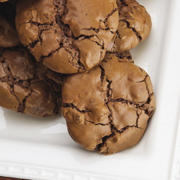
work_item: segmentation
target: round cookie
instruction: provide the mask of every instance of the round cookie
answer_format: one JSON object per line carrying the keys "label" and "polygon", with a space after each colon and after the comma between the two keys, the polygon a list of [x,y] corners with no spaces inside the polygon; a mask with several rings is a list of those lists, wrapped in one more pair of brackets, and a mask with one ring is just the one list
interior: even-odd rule
{"label": "round cookie", "polygon": [[98,0],[94,1],[90,0],[48,0],[20,0],[17,4],[17,8],[16,25],[19,37],[22,44],[27,47],[37,60],[44,63],[43,64],[54,71],[68,74],[81,72],[90,69],[101,62],[103,60],[106,50],[118,27],[118,20],[119,18],[116,0]]}
{"label": "round cookie", "polygon": [[133,48],[148,37],[150,33],[152,25],[151,18],[144,6],[140,5],[136,0],[117,0],[118,7],[119,13],[119,25],[117,30],[111,42],[108,47],[108,51],[113,52],[123,52],[121,51],[129,50]]}
{"label": "round cookie", "polygon": [[0,15],[0,47],[8,48],[9,47],[14,47],[20,45],[20,42],[18,37],[17,34],[15,27],[8,21]]}
{"label": "round cookie", "polygon": [[129,57],[123,56],[125,55],[117,56],[111,54],[107,54],[104,61],[100,65],[95,67],[88,72],[71,75],[68,77],[62,88],[62,113],[66,120],[70,136],[83,147],[91,151],[97,151],[104,154],[112,154],[135,145],[140,141],[146,129],[149,118],[151,117],[155,109],[155,99],[152,84],[149,75],[143,70],[129,61]]}
{"label": "round cookie", "polygon": [[18,48],[1,49],[0,54],[0,106],[9,109],[25,114],[33,116],[42,117],[49,117],[54,116],[60,113],[61,97],[61,87],[63,80],[63,76],[52,71],[48,69],[43,65],[38,64],[32,55],[30,55],[26,49],[18,47]]}

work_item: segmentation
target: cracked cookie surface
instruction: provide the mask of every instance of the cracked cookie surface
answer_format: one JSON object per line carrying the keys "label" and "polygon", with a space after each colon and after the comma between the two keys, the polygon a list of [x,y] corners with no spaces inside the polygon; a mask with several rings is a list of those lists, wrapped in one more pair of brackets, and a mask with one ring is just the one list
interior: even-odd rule
{"label": "cracked cookie surface", "polygon": [[152,84],[149,75],[143,70],[131,62],[131,56],[124,54],[116,56],[112,54],[107,53],[104,60],[100,65],[95,67],[88,72],[71,75],[67,78],[65,83],[62,88],[62,113],[66,120],[70,136],[83,147],[91,151],[97,151],[104,154],[112,154],[135,145],[142,137],[146,129],[149,118],[151,117],[155,109],[155,99]]}
{"label": "cracked cookie surface", "polygon": [[117,31],[108,47],[108,51],[115,52],[121,52],[127,50],[129,50],[133,48],[148,37],[150,33],[152,25],[151,18],[144,6],[140,5],[136,0],[117,0],[118,7],[119,13],[119,23]]}
{"label": "cracked cookie surface", "polygon": [[0,15],[0,47],[6,48],[9,47],[14,47],[20,45],[20,43],[16,30],[15,26],[12,26],[14,25],[10,23],[10,22]]}
{"label": "cracked cookie surface", "polygon": [[43,64],[54,71],[67,74],[82,72],[90,69],[101,62],[103,59],[107,48],[118,27],[118,12],[116,0],[98,0],[94,1],[90,0],[77,0],[79,1],[71,0],[25,0],[27,1],[21,0],[17,4],[17,8],[16,25],[19,37],[23,45],[27,47],[37,60],[44,63]]}
{"label": "cracked cookie surface", "polygon": [[61,89],[63,81],[63,76],[50,70],[46,67],[44,65],[40,65],[28,51],[23,47],[15,47],[17,48],[0,49],[0,106],[9,109],[25,114],[33,116],[42,117],[49,117],[54,116],[60,113],[61,97]]}

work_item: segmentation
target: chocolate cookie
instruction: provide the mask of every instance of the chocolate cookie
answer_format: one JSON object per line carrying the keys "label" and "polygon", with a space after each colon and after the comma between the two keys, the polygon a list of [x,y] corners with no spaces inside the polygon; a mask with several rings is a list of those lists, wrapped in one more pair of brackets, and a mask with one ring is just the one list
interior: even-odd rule
{"label": "chocolate cookie", "polygon": [[68,77],[62,89],[62,113],[65,118],[66,119],[69,133],[73,139],[83,147],[91,151],[98,151],[99,153],[112,154],[132,146],[139,142],[146,129],[149,118],[152,116],[155,108],[155,99],[150,78],[146,72],[132,63],[128,62],[128,58],[122,56],[120,58],[112,54],[107,54],[104,61],[100,65],[95,67],[88,72],[72,75]]}
{"label": "chocolate cookie", "polygon": [[60,113],[61,95],[61,88],[63,76],[52,71],[48,69],[43,65],[38,64],[36,60],[29,54],[25,48],[11,48],[7,49],[1,49],[0,54],[0,106],[9,109],[25,114],[40,117],[47,117],[54,116]]}
{"label": "chocolate cookie", "polygon": [[119,11],[119,25],[115,35],[114,36],[110,44],[109,43],[108,51],[115,52],[121,52],[127,50],[129,50],[133,48],[148,37],[150,33],[152,25],[151,18],[144,6],[140,5],[136,0],[117,0],[118,7]]}
{"label": "chocolate cookie", "polygon": [[8,21],[0,15],[0,47],[4,47],[5,48],[10,47],[14,47],[20,45],[20,42],[18,37],[17,34],[15,27]]}
{"label": "chocolate cookie", "polygon": [[17,10],[16,25],[20,40],[30,51],[38,61],[43,62],[43,64],[54,71],[64,73],[75,73],[84,71],[90,69],[101,62],[104,57],[107,48],[117,29],[119,19],[116,0],[98,0],[94,1],[90,0],[48,0],[20,0],[17,6]]}

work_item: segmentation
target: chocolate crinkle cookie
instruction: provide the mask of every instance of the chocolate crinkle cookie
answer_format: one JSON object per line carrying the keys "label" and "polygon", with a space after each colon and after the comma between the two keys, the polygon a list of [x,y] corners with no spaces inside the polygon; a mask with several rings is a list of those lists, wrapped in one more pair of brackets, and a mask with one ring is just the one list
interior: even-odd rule
{"label": "chocolate crinkle cookie", "polygon": [[20,45],[20,43],[16,30],[15,26],[6,19],[0,15],[0,47],[6,48],[10,47],[14,47]]}
{"label": "chocolate crinkle cookie", "polygon": [[25,48],[17,47],[16,48],[0,49],[0,106],[9,109],[25,114],[33,116],[42,117],[49,117],[54,116],[60,113],[61,97],[61,89],[63,81],[63,76],[52,71],[46,68],[44,65],[40,65],[29,53]]}
{"label": "chocolate crinkle cookie", "polygon": [[17,4],[17,8],[16,25],[19,37],[22,44],[27,47],[37,60],[41,62],[49,68],[54,71],[67,74],[76,73],[88,70],[100,63],[103,59],[107,48],[117,29],[119,17],[116,0],[95,0],[97,1],[89,0],[37,0],[20,0]]}
{"label": "chocolate crinkle cookie", "polygon": [[110,44],[109,43],[108,51],[115,52],[121,52],[127,50],[129,50],[137,46],[137,45],[148,37],[151,31],[152,24],[150,15],[147,12],[145,7],[141,5],[135,0],[117,0],[118,7],[119,13],[119,23],[118,28]]}
{"label": "chocolate crinkle cookie", "polygon": [[104,60],[100,65],[95,67],[88,72],[72,75],[68,77],[62,89],[62,113],[65,118],[66,119],[69,133],[73,139],[83,147],[91,151],[97,151],[104,154],[112,154],[132,146],[138,143],[142,137],[146,129],[148,121],[152,115],[155,109],[155,99],[152,84],[149,75],[142,69],[132,63],[129,56],[124,55],[118,56],[111,54],[107,54]]}

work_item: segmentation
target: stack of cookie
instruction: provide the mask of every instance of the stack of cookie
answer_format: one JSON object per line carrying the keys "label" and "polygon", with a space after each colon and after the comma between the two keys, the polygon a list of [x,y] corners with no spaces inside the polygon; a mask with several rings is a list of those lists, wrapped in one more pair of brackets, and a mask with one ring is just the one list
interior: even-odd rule
{"label": "stack of cookie", "polygon": [[[91,151],[97,151],[104,154],[112,154],[137,144],[146,130],[147,124],[155,109],[155,99],[152,84],[149,75],[142,69],[134,64],[132,57],[129,50],[133,48],[149,36],[151,28],[151,19],[145,8],[134,0],[34,0],[11,0],[0,4],[0,57],[0,105],[4,107],[15,111],[34,116],[45,117],[53,116],[62,113],[67,122],[68,131],[72,138],[83,147]],[[5,12],[9,7],[17,11],[13,17],[13,10],[9,14]]]}

